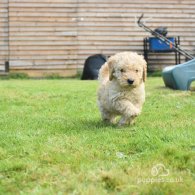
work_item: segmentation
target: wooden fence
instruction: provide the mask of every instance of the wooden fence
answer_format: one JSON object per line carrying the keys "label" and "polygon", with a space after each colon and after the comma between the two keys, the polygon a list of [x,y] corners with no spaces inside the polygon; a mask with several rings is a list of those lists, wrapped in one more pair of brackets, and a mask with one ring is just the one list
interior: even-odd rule
{"label": "wooden fence", "polygon": [[[184,49],[194,51],[195,49],[195,0],[138,0],[134,1],[126,0],[52,0],[0,0],[0,68],[3,69],[5,61],[10,61],[10,71],[21,72],[27,73],[31,76],[41,76],[54,73],[64,76],[68,76],[75,75],[78,71],[82,69],[85,59],[92,54],[102,53],[106,55],[111,55],[117,52],[124,51],[136,51],[141,54],[143,53],[143,38],[151,35],[136,25],[136,17],[140,17],[141,13],[145,13],[145,17],[151,18],[146,24],[153,29],[159,26],[167,26],[169,31],[169,36],[180,36],[181,40],[181,45]],[[148,65],[150,69],[161,69],[166,65],[171,65],[175,63],[173,53],[150,54]]]}

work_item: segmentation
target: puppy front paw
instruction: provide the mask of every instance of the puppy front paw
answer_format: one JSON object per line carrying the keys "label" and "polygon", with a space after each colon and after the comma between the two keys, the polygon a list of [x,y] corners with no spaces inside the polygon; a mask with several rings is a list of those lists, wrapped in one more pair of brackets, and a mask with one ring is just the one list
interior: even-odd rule
{"label": "puppy front paw", "polygon": [[121,118],[118,124],[119,127],[127,125],[131,125],[135,123],[135,120],[136,116],[134,116],[136,115],[132,116],[129,118],[125,117],[121,117]]}
{"label": "puppy front paw", "polygon": [[130,116],[133,117],[135,117],[141,114],[141,110],[136,108],[134,108],[131,112]]}

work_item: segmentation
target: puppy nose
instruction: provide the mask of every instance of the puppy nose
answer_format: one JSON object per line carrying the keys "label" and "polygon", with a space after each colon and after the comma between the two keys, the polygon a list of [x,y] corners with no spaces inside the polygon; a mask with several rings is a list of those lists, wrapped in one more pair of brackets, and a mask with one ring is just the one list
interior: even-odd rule
{"label": "puppy nose", "polygon": [[128,84],[131,84],[129,85],[133,84],[134,80],[129,79],[127,80]]}

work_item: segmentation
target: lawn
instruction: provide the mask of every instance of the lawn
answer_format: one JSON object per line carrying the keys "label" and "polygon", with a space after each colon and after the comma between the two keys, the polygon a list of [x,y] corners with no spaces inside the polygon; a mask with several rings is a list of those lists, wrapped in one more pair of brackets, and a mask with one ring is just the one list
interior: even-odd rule
{"label": "lawn", "polygon": [[148,78],[146,85],[146,102],[141,115],[133,126],[120,128],[116,126],[102,123],[96,102],[97,81],[61,80],[0,80],[0,100],[1,104],[0,111],[0,194],[95,194],[99,195],[110,194],[194,194],[195,190],[195,91],[188,92],[176,91],[165,88],[161,78]]}

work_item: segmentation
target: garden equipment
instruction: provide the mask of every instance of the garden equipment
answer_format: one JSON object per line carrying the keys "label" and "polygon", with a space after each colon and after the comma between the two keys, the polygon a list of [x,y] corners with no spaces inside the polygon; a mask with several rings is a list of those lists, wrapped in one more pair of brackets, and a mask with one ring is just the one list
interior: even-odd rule
{"label": "garden equipment", "polygon": [[177,43],[177,45],[166,37],[167,36],[164,36],[162,32],[161,35],[157,29],[156,30],[152,30],[148,27],[141,21],[144,15],[143,13],[138,20],[137,22],[139,26],[145,30],[146,31],[150,33],[152,34],[150,35],[152,35],[165,43],[172,48],[173,48],[178,52],[183,55],[188,59],[192,59],[195,57],[193,56],[184,50],[180,48],[180,47]]}
{"label": "garden equipment", "polygon": [[[176,66],[169,66],[163,69],[162,74],[163,79],[166,87],[169,87],[173,89],[184,90],[189,90],[191,85],[192,81],[195,81],[195,57],[190,54],[184,50],[180,48],[179,44],[175,44],[174,41],[169,38],[166,37],[167,31],[166,33],[166,28],[157,29],[154,31],[149,28],[141,22],[142,17],[143,19],[143,14],[142,14],[137,22],[139,26],[143,28],[148,32],[149,32],[154,36],[165,43],[172,48],[173,48],[178,52],[183,55],[188,59],[191,60],[184,63],[180,64]],[[156,43],[154,42],[153,47]],[[157,49],[159,48],[154,48]]]}

